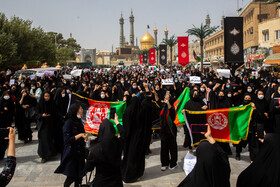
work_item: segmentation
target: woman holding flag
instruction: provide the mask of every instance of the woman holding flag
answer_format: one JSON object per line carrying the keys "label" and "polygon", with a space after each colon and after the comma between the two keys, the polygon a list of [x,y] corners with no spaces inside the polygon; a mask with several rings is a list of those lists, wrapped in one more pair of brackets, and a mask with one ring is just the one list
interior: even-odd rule
{"label": "woman holding flag", "polygon": [[163,102],[159,102],[158,103],[159,99],[155,94],[159,107],[160,105],[162,109],[160,113],[160,118],[161,124],[160,131],[161,147],[161,151],[160,155],[162,167],[161,168],[162,171],[165,171],[168,167],[173,170],[177,167],[178,152],[177,147],[177,143],[176,139],[177,135],[177,128],[175,124],[174,125],[175,115],[175,110],[171,103],[169,103],[173,101],[170,101],[171,95],[169,91],[166,91],[165,97]]}

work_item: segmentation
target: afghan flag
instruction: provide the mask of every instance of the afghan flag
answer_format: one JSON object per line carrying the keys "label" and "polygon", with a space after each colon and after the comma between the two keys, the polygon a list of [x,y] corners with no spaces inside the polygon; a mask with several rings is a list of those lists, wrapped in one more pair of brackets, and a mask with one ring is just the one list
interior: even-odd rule
{"label": "afghan flag", "polygon": [[188,41],[188,37],[178,37],[178,63],[184,67],[185,66],[189,63],[189,54]]}
{"label": "afghan flag", "polygon": [[155,60],[156,58],[155,59],[156,55],[155,57],[156,53],[156,50],[154,49],[149,49],[149,62],[151,65],[155,64]]}
{"label": "afghan flag", "polygon": [[202,61],[200,60],[202,59],[198,56],[197,55],[195,51],[193,51],[193,55],[195,60],[198,62]]}
{"label": "afghan flag", "polygon": [[86,98],[79,95],[75,93],[72,93],[71,98],[71,104],[78,102],[82,107],[84,111],[82,122],[83,122],[85,131],[96,135],[98,134],[99,127],[103,120],[107,118],[113,123],[116,130],[117,135],[118,134],[118,130],[115,123],[111,120],[109,118],[111,109],[116,107],[116,114],[118,115],[118,119],[121,125],[123,125],[123,115],[126,108],[126,103],[125,101],[117,102],[111,102],[97,101]]}
{"label": "afghan flag", "polygon": [[184,116],[181,111],[182,111],[184,107],[188,100],[189,102],[190,98],[189,93],[190,95],[190,90],[189,88],[185,88],[184,90],[176,101],[175,100],[174,106],[176,113],[175,121],[174,122],[176,125],[177,126],[185,123],[185,119]]}
{"label": "afghan flag", "polygon": [[186,110],[185,113],[186,124],[189,130],[190,135],[193,145],[197,145],[201,141],[206,138],[200,139],[193,138],[194,133],[192,134],[190,129],[192,125],[200,125],[208,123],[210,125],[212,137],[219,142],[227,142],[237,144],[242,140],[246,140],[248,135],[250,121],[253,110],[252,106],[249,103],[249,105],[237,107],[221,109],[217,109],[204,111],[190,111]]}

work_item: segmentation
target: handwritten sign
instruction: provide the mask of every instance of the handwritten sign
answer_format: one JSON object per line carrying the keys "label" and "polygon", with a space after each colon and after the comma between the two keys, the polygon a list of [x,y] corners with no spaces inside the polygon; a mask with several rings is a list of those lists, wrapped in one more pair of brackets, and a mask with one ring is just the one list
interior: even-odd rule
{"label": "handwritten sign", "polygon": [[201,82],[201,78],[197,76],[192,76],[188,77],[190,78],[190,83],[193,84],[200,84]]}

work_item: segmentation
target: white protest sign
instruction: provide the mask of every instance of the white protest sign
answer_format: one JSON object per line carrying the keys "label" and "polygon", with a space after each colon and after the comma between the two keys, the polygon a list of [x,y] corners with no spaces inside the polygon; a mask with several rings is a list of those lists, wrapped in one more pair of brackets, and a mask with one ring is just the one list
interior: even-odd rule
{"label": "white protest sign", "polygon": [[217,71],[220,77],[230,78],[231,73],[229,69],[217,69]]}
{"label": "white protest sign", "polygon": [[10,79],[9,85],[11,86],[11,85],[15,84],[15,79]]}
{"label": "white protest sign", "polygon": [[258,72],[257,71],[253,71],[252,74],[253,76],[257,77],[258,76]]}
{"label": "white protest sign", "polygon": [[83,72],[89,72],[91,70],[89,69],[84,69]]}
{"label": "white protest sign", "polygon": [[163,87],[165,85],[174,85],[173,79],[162,79],[162,83]]}
{"label": "white protest sign", "polygon": [[63,74],[63,78],[67,80],[70,80],[71,79],[71,75],[69,75],[65,74],[64,76]]}
{"label": "white protest sign", "polygon": [[201,78],[197,76],[192,76],[188,77],[190,78],[190,83],[193,84],[200,84],[201,82]]}
{"label": "white protest sign", "polygon": [[185,172],[186,175],[188,175],[193,169],[197,161],[197,160],[196,156],[193,155],[189,153],[187,153],[184,159],[184,164],[183,168]]}
{"label": "white protest sign", "polygon": [[76,77],[81,75],[82,74],[82,70],[80,69],[75,70],[71,71],[71,75],[73,75],[73,77]]}

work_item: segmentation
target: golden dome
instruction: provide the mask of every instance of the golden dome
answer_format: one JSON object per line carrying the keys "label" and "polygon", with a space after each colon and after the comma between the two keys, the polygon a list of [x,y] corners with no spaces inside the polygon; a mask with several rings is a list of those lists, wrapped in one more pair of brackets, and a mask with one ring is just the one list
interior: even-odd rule
{"label": "golden dome", "polygon": [[166,27],[164,32],[168,32],[167,27]]}
{"label": "golden dome", "polygon": [[56,68],[61,68],[61,66],[59,62],[58,61]]}
{"label": "golden dome", "polygon": [[140,42],[141,46],[141,50],[145,49],[149,49],[153,47],[155,43],[154,39],[148,32],[141,38]]}

